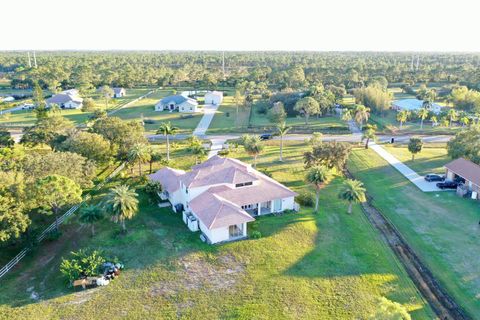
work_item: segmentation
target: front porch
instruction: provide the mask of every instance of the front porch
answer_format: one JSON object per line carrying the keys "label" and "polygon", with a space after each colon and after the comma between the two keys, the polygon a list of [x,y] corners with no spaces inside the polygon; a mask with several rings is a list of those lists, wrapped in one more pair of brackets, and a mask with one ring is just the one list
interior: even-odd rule
{"label": "front porch", "polygon": [[253,217],[256,216],[274,213],[275,212],[280,212],[282,209],[282,200],[280,199],[276,199],[274,200],[241,206],[243,207],[241,208],[243,209]]}

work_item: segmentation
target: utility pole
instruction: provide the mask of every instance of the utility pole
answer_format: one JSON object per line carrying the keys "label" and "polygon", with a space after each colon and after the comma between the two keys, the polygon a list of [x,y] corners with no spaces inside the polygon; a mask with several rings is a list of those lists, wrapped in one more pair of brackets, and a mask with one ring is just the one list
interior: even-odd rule
{"label": "utility pole", "polygon": [[37,64],[35,51],[33,51],[34,66],[36,68],[37,68]]}
{"label": "utility pole", "polygon": [[222,64],[223,78],[225,81],[225,51],[223,51],[222,54]]}
{"label": "utility pole", "polygon": [[30,52],[27,52],[28,58],[28,64],[31,69],[32,66],[31,61]]}

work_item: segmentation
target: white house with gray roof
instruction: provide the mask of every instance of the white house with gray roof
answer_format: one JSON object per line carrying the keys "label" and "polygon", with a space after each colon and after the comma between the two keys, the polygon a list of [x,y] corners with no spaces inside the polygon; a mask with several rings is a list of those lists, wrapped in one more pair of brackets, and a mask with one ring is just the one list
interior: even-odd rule
{"label": "white house with gray roof", "polygon": [[294,199],[297,194],[282,184],[256,170],[249,165],[236,159],[214,156],[201,164],[193,166],[191,171],[187,172],[166,167],[149,176],[151,180],[160,182],[163,191],[160,198],[169,200],[176,211],[183,211],[184,221],[192,232],[200,230],[204,239],[209,243],[216,243],[240,239],[247,237],[247,223],[255,220],[256,216],[298,209]]}
{"label": "white house with gray roof", "polygon": [[199,112],[198,103],[196,100],[182,95],[171,95],[173,96],[168,96],[160,100],[155,106],[155,111],[169,111],[171,112],[176,111],[184,113],[192,113]]}
{"label": "white house with gray roof", "polygon": [[46,100],[46,105],[49,109],[52,105],[56,105],[62,109],[78,109],[82,108],[83,104],[83,98],[80,97],[78,90],[74,89],[69,89],[54,95]]}

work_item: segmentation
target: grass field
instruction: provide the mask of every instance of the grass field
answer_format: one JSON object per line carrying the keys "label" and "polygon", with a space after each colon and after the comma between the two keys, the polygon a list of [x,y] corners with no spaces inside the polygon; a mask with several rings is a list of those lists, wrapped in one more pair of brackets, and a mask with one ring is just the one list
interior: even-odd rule
{"label": "grass field", "polygon": [[429,146],[428,144],[424,145],[422,151],[415,156],[415,160],[413,161],[406,145],[393,145],[387,144],[382,146],[389,152],[419,174],[424,175],[430,173],[445,173],[444,165],[452,160],[447,154],[446,146]]}
{"label": "grass field", "polygon": [[[203,113],[194,114],[192,118],[181,118],[187,114],[178,112],[158,111],[154,111],[154,105],[163,97],[173,94],[174,91],[170,89],[163,89],[157,91],[153,94],[127,107],[120,110],[113,115],[119,117],[125,120],[140,120],[143,115],[143,120],[147,120],[145,124],[145,131],[150,134],[154,134],[162,122],[171,122],[172,124],[180,129],[178,133],[191,134],[196,127],[201,118]],[[154,123],[147,123],[151,121]]]}
{"label": "grass field", "polygon": [[[301,132],[318,132],[316,131],[335,133],[348,133],[349,131],[347,124],[338,117],[332,116],[327,116],[318,118],[314,116],[310,116],[308,125],[305,124],[305,118],[298,116],[296,117],[287,117],[286,121],[287,125],[293,127],[292,132],[300,133]],[[260,101],[253,105],[252,114],[250,120],[250,126],[259,129],[263,129],[266,131],[272,130],[270,129],[276,125],[270,122],[266,114],[260,114],[257,110],[262,102]]]}
{"label": "grass field", "polygon": [[[346,204],[336,198],[343,178],[337,177],[321,190],[321,213],[315,214],[306,207],[300,213],[263,217],[249,225],[249,232],[256,230],[261,232],[262,238],[211,246],[201,243],[198,233],[190,233],[178,216],[167,209],[160,209],[140,190],[140,212],[133,220],[127,222],[128,234],[120,235],[117,226],[106,220],[99,224],[96,237],[90,238],[89,229],[72,220],[63,228],[65,236],[59,241],[48,243],[26,259],[19,268],[2,280],[0,295],[0,318],[19,319],[29,318],[36,319],[63,318],[88,319],[96,318],[231,319],[363,319],[376,309],[376,298],[382,296],[405,305],[415,319],[430,319],[434,317],[431,310],[423,301],[397,260],[356,205],[352,215],[346,214]],[[126,264],[126,270],[110,286],[76,292],[66,287],[58,272],[60,258],[72,250],[88,246],[103,249],[106,254],[116,256]],[[297,191],[311,189],[302,182],[304,173],[301,154],[305,146],[298,142],[286,142],[284,163],[278,163],[278,142],[268,141],[265,152],[259,158],[259,168],[269,170],[273,177]],[[183,150],[175,149],[172,155],[175,163],[185,166]],[[247,161],[252,160],[240,150],[231,155]],[[128,179],[117,183],[129,183],[138,187],[137,180]],[[39,295],[40,301],[31,300],[32,291]]]}
{"label": "grass field", "polygon": [[219,107],[212,121],[207,133],[212,134],[222,133],[239,131],[240,132],[247,130],[249,119],[250,112],[250,108],[246,107],[238,107],[238,117],[237,114],[237,108],[234,102],[233,96],[225,96],[223,102]]}
{"label": "grass field", "polygon": [[[0,126],[2,125],[10,127],[26,127],[31,126],[35,123],[36,119],[35,113],[31,110],[21,110],[10,113],[6,113],[0,116]],[[125,97],[109,100],[108,110],[113,109],[120,104],[126,102],[142,95],[152,90],[148,88],[138,88],[134,89],[128,89]],[[66,118],[72,121],[77,125],[86,121],[92,114],[92,112],[84,112],[80,109],[68,110],[60,110],[60,113]],[[104,100],[96,95],[95,103],[100,107],[105,108]]]}
{"label": "grass field", "polygon": [[[480,240],[480,228],[478,222],[480,218],[480,203],[473,200],[460,198],[453,192],[425,193],[421,192],[381,158],[372,150],[362,150],[358,149],[353,152],[348,165],[354,176],[364,182],[373,200],[374,205],[397,227],[409,243],[438,279],[462,307],[474,318],[480,313],[480,257],[477,253]],[[438,167],[438,163],[424,159],[424,168],[429,166],[428,172]]]}
{"label": "grass field", "polygon": [[377,125],[378,131],[382,131],[388,133],[411,133],[418,134],[422,133],[443,134],[453,134],[463,129],[461,125],[453,124],[451,128],[440,126],[432,127],[430,122],[425,121],[423,128],[421,130],[420,121],[409,121],[403,124],[402,129],[400,129],[400,125],[396,118],[397,112],[392,110],[388,110],[383,116],[371,113],[369,122]]}

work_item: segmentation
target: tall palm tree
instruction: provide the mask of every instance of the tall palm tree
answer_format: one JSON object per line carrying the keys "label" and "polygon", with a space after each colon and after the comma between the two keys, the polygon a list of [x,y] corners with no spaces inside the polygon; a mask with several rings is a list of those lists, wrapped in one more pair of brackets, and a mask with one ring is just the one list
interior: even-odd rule
{"label": "tall palm tree", "polygon": [[149,170],[151,174],[152,172],[152,166],[154,162],[157,162],[162,160],[162,155],[158,152],[154,151],[151,149],[150,150]]}
{"label": "tall palm tree", "polygon": [[136,143],[128,153],[128,159],[132,164],[138,163],[139,172],[139,176],[143,175],[142,174],[142,167],[141,169],[142,163],[144,163],[150,161],[151,156],[150,151],[147,145],[140,143]]}
{"label": "tall palm tree", "polygon": [[256,168],[257,160],[258,155],[262,152],[264,147],[258,135],[246,135],[242,136],[243,145],[246,152],[254,158],[254,168]]}
{"label": "tall palm tree", "polygon": [[421,119],[421,130],[423,130],[423,126],[424,120],[428,117],[429,113],[429,111],[425,108],[421,108],[418,112],[417,114],[420,119]]}
{"label": "tall palm tree", "polygon": [[366,128],[363,132],[362,137],[362,141],[365,140],[366,140],[365,149],[368,149],[370,140],[371,140],[375,139],[376,127],[377,126],[373,125],[367,124]]}
{"label": "tall palm tree", "polygon": [[436,126],[438,124],[438,120],[436,116],[434,114],[430,119],[432,123],[432,127]]}
{"label": "tall palm tree", "polygon": [[120,222],[122,226],[122,230],[126,232],[125,219],[132,219],[136,214],[138,210],[138,204],[139,202],[137,198],[138,194],[131,190],[125,185],[120,185],[112,188],[106,197],[105,205],[105,209],[112,215],[112,220],[116,223]]}
{"label": "tall palm tree", "polygon": [[80,214],[79,218],[80,222],[87,224],[90,224],[92,237],[95,235],[95,223],[103,219],[104,217],[103,211],[101,207],[94,205],[87,205],[80,210]]}
{"label": "tall palm tree", "polygon": [[285,137],[290,130],[292,128],[285,125],[287,124],[284,122],[278,125],[277,126],[277,132],[280,138],[280,152],[279,161],[283,162],[283,143],[284,135]]}
{"label": "tall palm tree", "polygon": [[191,136],[188,140],[189,143],[188,150],[190,152],[195,156],[195,164],[198,164],[199,160],[207,155],[207,151],[206,150],[203,146],[202,141],[195,136]]}
{"label": "tall palm tree", "polygon": [[366,202],[366,190],[364,187],[362,182],[355,180],[347,179],[344,183],[342,188],[339,194],[339,198],[343,200],[348,201],[349,204],[348,209],[348,213],[351,214],[352,210],[352,204],[357,203]]}
{"label": "tall palm tree", "polygon": [[463,127],[467,126],[470,122],[470,118],[466,116],[462,116],[460,119],[460,123],[461,122]]}
{"label": "tall palm tree", "polygon": [[362,105],[357,105],[356,109],[355,110],[355,114],[354,118],[356,122],[360,125],[360,130],[362,130],[363,125],[364,121],[367,122],[369,118],[370,114],[370,108],[366,107]]}
{"label": "tall palm tree", "polygon": [[398,112],[396,118],[400,123],[400,129],[402,129],[403,125],[403,123],[407,121],[410,114],[407,110],[402,110]]}
{"label": "tall palm tree", "polygon": [[174,126],[169,122],[163,122],[160,126],[158,130],[157,129],[157,134],[162,134],[166,137],[167,149],[167,161],[171,160],[170,159],[170,144],[169,139],[170,135],[175,135],[179,128]]}
{"label": "tall palm tree", "polygon": [[352,120],[352,115],[351,110],[345,108],[345,109],[342,110],[342,114],[341,119],[344,121],[348,122]]}
{"label": "tall palm tree", "polygon": [[447,114],[448,118],[449,118],[449,122],[448,126],[451,127],[452,121],[456,121],[457,117],[457,113],[455,109],[451,108],[450,109]]}
{"label": "tall palm tree", "polygon": [[318,212],[319,198],[320,189],[323,184],[328,180],[329,176],[329,171],[327,167],[323,166],[315,166],[311,168],[307,171],[306,177],[306,181],[314,186],[316,190],[316,194],[315,211]]}

